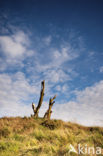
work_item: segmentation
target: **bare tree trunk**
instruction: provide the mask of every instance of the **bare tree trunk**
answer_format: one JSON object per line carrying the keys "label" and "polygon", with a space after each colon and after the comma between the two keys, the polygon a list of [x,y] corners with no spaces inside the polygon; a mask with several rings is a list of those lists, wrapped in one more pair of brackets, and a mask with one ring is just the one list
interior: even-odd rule
{"label": "bare tree trunk", "polygon": [[35,109],[35,104],[34,107],[32,102],[33,113],[34,111],[34,117],[38,117],[40,107],[41,107],[43,100],[45,87],[45,83],[44,79],[41,83],[41,87],[40,98],[38,104],[38,105]]}
{"label": "bare tree trunk", "polygon": [[35,115],[36,108],[34,103],[32,101],[32,108]]}
{"label": "bare tree trunk", "polygon": [[50,119],[52,111],[53,110],[51,110],[54,103],[55,103],[54,99],[56,98],[56,94],[53,98],[50,98],[49,103],[49,107],[44,116],[44,118]]}

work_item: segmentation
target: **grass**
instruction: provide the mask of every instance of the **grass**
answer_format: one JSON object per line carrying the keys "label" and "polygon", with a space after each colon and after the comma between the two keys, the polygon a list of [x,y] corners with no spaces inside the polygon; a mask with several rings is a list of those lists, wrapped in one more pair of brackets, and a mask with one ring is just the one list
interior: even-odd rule
{"label": "grass", "polygon": [[48,121],[41,118],[35,119],[32,117],[26,117],[22,118],[18,117],[12,118],[5,117],[0,119],[0,156],[62,156],[77,155],[74,153],[68,153],[70,147],[69,146],[71,143],[77,150],[77,144],[85,145],[86,144],[89,146],[95,147],[99,146],[99,147],[103,148],[103,128],[97,127],[86,127],[73,123],[75,124],[68,122],[64,122],[60,120],[50,120]]}

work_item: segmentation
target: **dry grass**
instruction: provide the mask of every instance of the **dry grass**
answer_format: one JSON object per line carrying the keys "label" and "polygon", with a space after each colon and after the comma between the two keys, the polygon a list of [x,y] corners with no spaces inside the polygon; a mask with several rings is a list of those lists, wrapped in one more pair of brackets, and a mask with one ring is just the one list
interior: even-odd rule
{"label": "dry grass", "polygon": [[[97,127],[86,127],[73,123],[75,124],[68,122],[64,122],[60,120],[50,120],[48,121],[41,118],[37,119],[32,118],[34,117],[29,117],[19,118],[21,117],[11,118],[5,117],[0,119],[0,156],[28,156],[64,156],[68,155],[69,156],[68,152],[69,150],[69,145],[71,144],[76,148],[78,143],[82,144],[82,145],[86,144],[92,146],[99,146],[103,148],[103,128]],[[76,155],[73,153],[71,153],[71,155]]]}

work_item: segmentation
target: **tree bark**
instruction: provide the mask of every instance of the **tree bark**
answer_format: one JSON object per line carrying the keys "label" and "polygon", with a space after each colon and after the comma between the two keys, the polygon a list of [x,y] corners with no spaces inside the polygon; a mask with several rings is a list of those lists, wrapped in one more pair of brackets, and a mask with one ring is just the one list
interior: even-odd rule
{"label": "tree bark", "polygon": [[54,103],[55,103],[54,99],[56,98],[56,94],[53,98],[50,98],[49,103],[49,107],[44,116],[44,118],[50,119],[52,111],[53,110],[51,110]]}
{"label": "tree bark", "polygon": [[35,115],[36,108],[34,103],[32,101],[32,108]]}
{"label": "tree bark", "polygon": [[[45,87],[45,81],[44,79],[41,83],[41,89],[40,96],[39,100],[38,105],[33,111],[34,111],[34,117],[38,117],[40,107],[41,107],[43,100]],[[32,107],[33,109],[33,106]]]}

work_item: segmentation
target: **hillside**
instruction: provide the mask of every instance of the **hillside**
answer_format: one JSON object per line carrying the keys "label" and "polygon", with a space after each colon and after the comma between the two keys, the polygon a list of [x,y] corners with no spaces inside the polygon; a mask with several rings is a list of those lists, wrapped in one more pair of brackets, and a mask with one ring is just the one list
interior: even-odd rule
{"label": "hillside", "polygon": [[95,147],[99,146],[99,147],[103,148],[103,128],[95,127],[86,127],[68,122],[64,122],[60,120],[52,120],[48,121],[40,118],[39,119],[35,119],[32,117],[25,117],[23,118],[19,117],[11,118],[5,117],[0,119],[0,156],[51,156],[61,156],[78,155],[74,153],[69,153],[70,145],[71,143],[77,150],[77,145],[80,144],[83,146],[87,145],[91,147]]}

